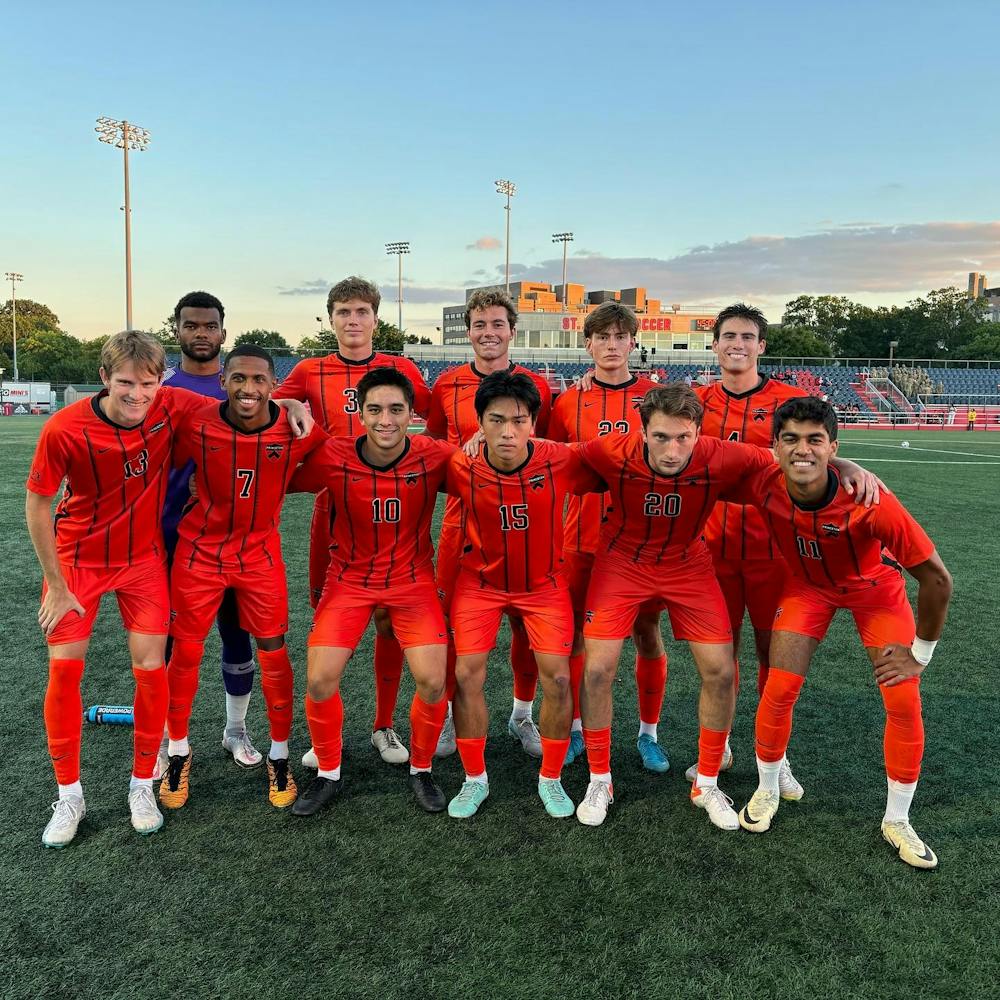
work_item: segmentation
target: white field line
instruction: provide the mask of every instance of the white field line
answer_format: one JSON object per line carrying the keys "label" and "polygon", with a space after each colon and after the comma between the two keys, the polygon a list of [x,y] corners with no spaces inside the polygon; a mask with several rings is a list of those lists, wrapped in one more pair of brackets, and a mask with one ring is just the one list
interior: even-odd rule
{"label": "white field line", "polygon": [[[952,455],[958,455],[968,457],[990,458],[997,459],[999,456],[995,454],[974,453],[944,449],[923,448],[911,445],[908,450],[913,451],[934,453]],[[874,443],[854,440],[846,443],[868,447],[900,449],[902,444]]]}
{"label": "white field line", "polygon": [[[949,465],[990,466],[1000,467],[1000,461],[957,461],[935,460],[914,460],[874,457],[869,457],[865,456],[861,461],[866,465],[875,462],[922,465],[932,464]],[[847,457],[844,454],[839,457]]]}

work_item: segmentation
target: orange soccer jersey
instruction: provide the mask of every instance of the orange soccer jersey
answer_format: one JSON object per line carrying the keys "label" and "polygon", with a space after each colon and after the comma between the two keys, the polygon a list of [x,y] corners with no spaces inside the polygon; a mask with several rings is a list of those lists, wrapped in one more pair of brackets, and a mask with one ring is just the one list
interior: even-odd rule
{"label": "orange soccer jersey", "polygon": [[763,449],[727,443],[703,436],[697,438],[690,460],[683,470],[673,475],[662,475],[649,466],[645,441],[640,433],[626,434],[613,434],[590,441],[580,446],[579,455],[607,484],[612,499],[601,532],[598,554],[630,563],[655,566],[665,558],[687,558],[692,547],[700,546],[702,530],[715,502],[735,488],[747,475],[774,464],[773,454]]}
{"label": "orange soccer jersey", "polygon": [[[773,441],[773,420],[775,410],[787,400],[808,395],[803,389],[762,377],[757,386],[744,393],[730,393],[719,380],[710,386],[694,386],[704,409],[701,434],[729,441],[737,441],[770,449]],[[773,559],[777,556],[773,541],[759,513],[752,506],[719,501],[714,508],[705,526],[705,537],[716,560],[744,560]]]}
{"label": "orange soccer jersey", "polygon": [[[553,440],[564,442],[585,442],[614,433],[628,433],[642,428],[637,406],[647,392],[657,384],[649,380],[633,376],[629,381],[619,385],[609,385],[595,379],[587,392],[573,387],[559,397],[553,407],[548,436]],[[565,546],[567,553],[593,553],[597,551],[600,532],[610,500],[610,494],[589,494],[583,497],[571,496],[568,501],[565,528]]]}
{"label": "orange soccer jersey", "polygon": [[190,416],[206,407],[204,396],[179,388],[157,391],[143,422],[133,427],[118,426],[104,414],[99,403],[108,392],[71,404],[53,415],[43,426],[26,485],[27,489],[42,496],[54,496],[64,478],[67,482],[55,515],[56,544],[60,562],[79,568],[116,569],[164,554],[161,517],[175,434]]}

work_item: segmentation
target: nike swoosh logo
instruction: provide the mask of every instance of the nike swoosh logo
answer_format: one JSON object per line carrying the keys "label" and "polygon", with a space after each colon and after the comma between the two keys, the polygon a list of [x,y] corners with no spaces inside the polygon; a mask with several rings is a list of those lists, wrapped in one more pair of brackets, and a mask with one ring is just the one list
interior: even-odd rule
{"label": "nike swoosh logo", "polygon": [[595,404],[587,402],[586,402],[582,404],[584,408],[588,408]]}
{"label": "nike swoosh logo", "polygon": [[99,448],[98,450],[98,454],[103,454],[109,451],[111,449],[109,448]]}
{"label": "nike swoosh logo", "polygon": [[209,450],[213,452],[220,450],[222,446],[210,446]]}
{"label": "nike swoosh logo", "polygon": [[352,476],[351,479],[352,482],[360,482],[365,477],[356,477]]}

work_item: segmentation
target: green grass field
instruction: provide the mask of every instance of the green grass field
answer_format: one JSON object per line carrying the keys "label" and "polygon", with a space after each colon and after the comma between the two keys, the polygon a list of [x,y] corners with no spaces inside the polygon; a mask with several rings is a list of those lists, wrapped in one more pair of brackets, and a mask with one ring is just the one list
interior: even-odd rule
{"label": "green grass field", "polygon": [[[696,752],[696,677],[687,649],[668,640],[671,664],[661,735],[674,767],[665,777],[643,772],[634,749],[636,710],[629,647],[617,688],[614,760],[617,801],[601,829],[547,819],[535,795],[536,767],[505,734],[510,695],[505,633],[491,661],[490,800],[480,817],[463,824],[418,812],[401,771],[382,765],[368,743],[373,706],[370,633],[345,680],[345,798],[317,821],[299,821],[268,806],[264,774],[239,772],[220,749],[223,704],[216,637],[211,638],[191,735],[194,757],[191,803],[154,837],[142,840],[130,828],[125,801],[132,731],[115,727],[85,727],[82,765],[89,813],[76,842],[65,851],[43,850],[39,840],[55,790],[42,727],[46,650],[35,620],[40,574],[23,523],[23,484],[41,420],[1,420],[4,629],[2,728],[0,995],[5,998],[162,997],[330,998],[623,997],[803,998],[996,996],[1000,977],[996,669],[1000,434],[844,432],[842,454],[876,469],[927,528],[955,578],[955,597],[944,638],[923,682],[927,752],[912,819],[942,860],[938,871],[922,874],[903,865],[878,835],[886,788],[881,759],[882,707],[850,617],[838,618],[819,652],[798,708],[790,754],[807,796],[783,808],[768,835],[724,834],[688,803],[682,772]],[[107,599],[90,649],[83,703],[132,701],[131,676],[116,607]],[[302,694],[309,613],[305,577],[310,498],[295,496],[285,505],[284,534],[292,607],[291,649]],[[755,671],[748,668],[733,733],[737,764],[721,783],[740,806],[756,786],[752,741]],[[566,790],[578,801],[588,781],[583,759],[565,774]],[[258,689],[251,707],[250,730],[265,748],[266,717]],[[449,795],[461,784],[456,756],[435,769]],[[294,769],[309,740],[301,710],[292,737]],[[412,684],[405,678],[396,725],[405,741]],[[744,635],[744,662],[754,658]]]}

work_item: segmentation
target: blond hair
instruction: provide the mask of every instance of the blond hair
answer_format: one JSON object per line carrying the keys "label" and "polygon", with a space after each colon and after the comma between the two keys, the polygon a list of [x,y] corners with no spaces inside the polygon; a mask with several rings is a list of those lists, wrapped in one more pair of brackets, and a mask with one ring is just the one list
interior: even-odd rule
{"label": "blond hair", "polygon": [[149,333],[138,330],[126,330],[115,334],[106,341],[101,350],[101,365],[108,377],[128,363],[133,363],[139,372],[148,372],[158,376],[162,375],[166,367],[166,358],[162,344]]}

